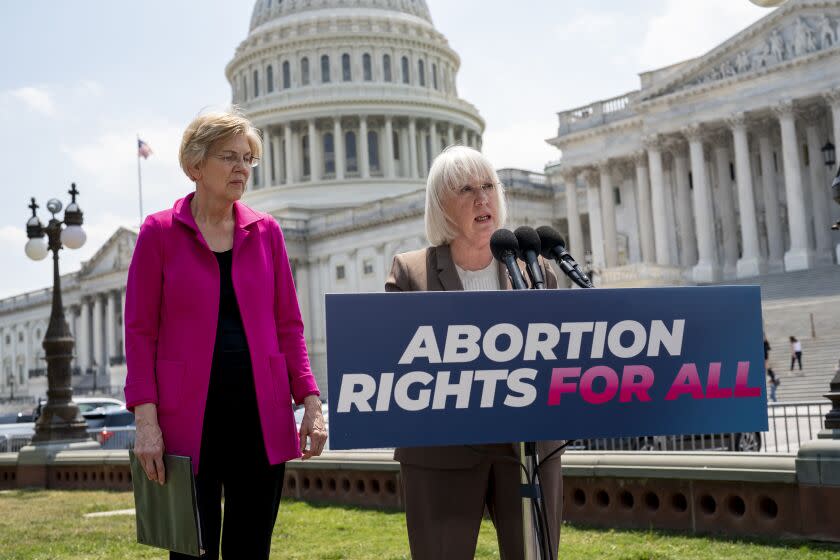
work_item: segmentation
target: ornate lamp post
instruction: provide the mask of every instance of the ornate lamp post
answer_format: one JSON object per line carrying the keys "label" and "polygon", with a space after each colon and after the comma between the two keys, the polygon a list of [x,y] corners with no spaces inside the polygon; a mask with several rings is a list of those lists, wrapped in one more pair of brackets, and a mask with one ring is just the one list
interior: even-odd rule
{"label": "ornate lamp post", "polygon": [[49,250],[53,252],[53,277],[52,308],[49,325],[43,343],[47,365],[47,376],[48,382],[47,401],[36,423],[33,444],[73,440],[89,440],[86,423],[72,399],[71,372],[70,366],[73,355],[74,342],[63,312],[59,270],[59,251],[65,246],[71,249],[78,249],[85,243],[86,235],[82,228],[83,214],[76,201],[77,191],[74,182],[70,190],[71,202],[66,208],[63,222],[55,217],[62,209],[62,203],[56,199],[50,199],[46,206],[52,216],[46,227],[42,225],[36,214],[38,206],[33,197],[29,206],[33,213],[27,223],[27,235],[29,239],[25,248],[27,256],[34,260],[44,260]]}

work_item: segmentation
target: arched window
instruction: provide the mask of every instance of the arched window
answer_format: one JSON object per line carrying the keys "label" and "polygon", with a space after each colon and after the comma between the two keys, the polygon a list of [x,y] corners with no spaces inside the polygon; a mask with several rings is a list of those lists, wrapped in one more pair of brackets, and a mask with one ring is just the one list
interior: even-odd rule
{"label": "arched window", "polygon": [[418,64],[418,71],[419,85],[425,87],[425,70],[424,61],[419,59]]}
{"label": "arched window", "polygon": [[393,155],[395,160],[400,160],[400,147],[399,136],[397,131],[393,131],[392,136],[392,147]]}
{"label": "arched window", "polygon": [[325,174],[335,174],[336,170],[335,153],[333,133],[327,133],[323,135],[324,168]]}
{"label": "arched window", "polygon": [[350,55],[346,53],[342,55],[342,80],[346,82],[352,80],[351,63]]}
{"label": "arched window", "polygon": [[433,63],[432,68],[432,84],[434,89],[437,90],[438,86],[437,65]]}
{"label": "arched window", "polygon": [[254,96],[255,98],[259,96],[259,79],[258,70],[254,70],[253,73],[253,84]]}
{"label": "arched window", "polygon": [[366,53],[363,56],[363,77],[364,81],[372,81],[372,73],[371,58],[370,54]]}
{"label": "arched window", "polygon": [[301,58],[301,85],[309,85],[310,81],[309,61],[307,57]]}
{"label": "arched window", "polygon": [[347,172],[358,172],[357,146],[356,145],[356,134],[352,131],[345,132],[346,168]]}
{"label": "arched window", "polygon": [[274,89],[273,78],[273,69],[272,65],[268,65],[267,70],[266,81],[267,93],[272,93]]}
{"label": "arched window", "polygon": [[321,83],[330,83],[330,63],[328,55],[321,55]]}
{"label": "arched window", "polygon": [[391,59],[390,55],[386,54],[383,57],[383,77],[385,82],[391,82],[392,80]]}
{"label": "arched window", "polygon": [[310,176],[311,169],[310,168],[310,160],[309,139],[308,135],[304,135],[302,138],[303,170],[303,176]]}
{"label": "arched window", "polygon": [[368,145],[368,153],[369,167],[371,171],[379,171],[380,167],[379,158],[379,148],[378,135],[376,131],[368,131],[367,139]]}
{"label": "arched window", "polygon": [[284,61],[282,66],[282,70],[283,88],[287,89],[291,87],[290,65],[289,61]]}
{"label": "arched window", "polygon": [[401,61],[402,71],[402,80],[404,84],[410,84],[409,67],[409,62],[407,57],[403,56]]}

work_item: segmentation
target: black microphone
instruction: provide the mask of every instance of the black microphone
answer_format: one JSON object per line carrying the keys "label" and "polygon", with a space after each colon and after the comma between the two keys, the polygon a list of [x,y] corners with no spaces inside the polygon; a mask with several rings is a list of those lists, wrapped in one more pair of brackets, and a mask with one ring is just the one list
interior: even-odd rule
{"label": "black microphone", "polygon": [[541,241],[539,236],[533,228],[526,226],[522,226],[513,231],[518,243],[519,249],[517,253],[517,257],[527,264],[527,272],[533,289],[544,289],[545,282],[542,270],[538,260],[538,256],[541,250]]}
{"label": "black microphone", "polygon": [[506,229],[499,229],[492,234],[490,241],[491,252],[496,259],[505,264],[513,289],[527,289],[524,279],[516,262],[516,254],[519,249],[519,245],[516,237],[513,233]]}
{"label": "black microphone", "polygon": [[574,283],[583,288],[594,288],[590,278],[586,275],[573,258],[566,250],[564,238],[556,230],[548,226],[540,226],[536,231],[541,243],[541,255],[547,259],[552,259],[556,261],[562,270]]}

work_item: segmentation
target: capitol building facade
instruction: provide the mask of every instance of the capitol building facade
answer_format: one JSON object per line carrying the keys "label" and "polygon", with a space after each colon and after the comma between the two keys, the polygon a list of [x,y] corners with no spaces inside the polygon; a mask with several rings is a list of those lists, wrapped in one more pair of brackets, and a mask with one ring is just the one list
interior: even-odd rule
{"label": "capitol building facade", "polygon": [[[551,224],[568,236],[571,253],[595,270],[598,285],[615,286],[708,282],[836,263],[837,234],[828,231],[828,222],[840,218],[828,197],[831,170],[822,162],[822,147],[840,137],[840,0],[793,0],[700,58],[642,74],[640,90],[559,114],[558,133],[548,141],[560,149],[561,158],[540,173],[511,169],[498,170],[509,197],[509,226]],[[242,201],[275,217],[283,227],[305,324],[308,348],[318,383],[326,389],[325,293],[381,292],[394,254],[426,246],[423,222],[425,176],[434,157],[449,144],[464,144],[480,149],[485,124],[477,109],[457,95],[456,81],[460,60],[443,35],[435,29],[425,0],[256,0],[249,31],[225,69],[234,101],[263,132],[265,154]],[[125,374],[122,323],[125,281],[137,231],[121,227],[80,270],[62,277],[65,309],[77,343],[74,386],[83,389],[103,388],[121,394]],[[0,396],[46,394],[42,340],[51,308],[48,288],[0,300]]]}

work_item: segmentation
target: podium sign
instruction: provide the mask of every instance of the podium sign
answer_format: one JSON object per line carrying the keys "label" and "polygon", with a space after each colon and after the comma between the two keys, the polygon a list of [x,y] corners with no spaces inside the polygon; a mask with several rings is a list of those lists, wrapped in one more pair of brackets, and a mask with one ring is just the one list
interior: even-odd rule
{"label": "podium sign", "polygon": [[330,445],[332,449],[490,443],[540,440],[765,431],[768,427],[760,293],[758,286],[715,286],[623,289],[327,294],[326,299]]}

